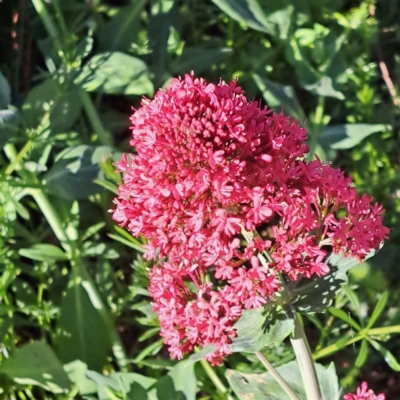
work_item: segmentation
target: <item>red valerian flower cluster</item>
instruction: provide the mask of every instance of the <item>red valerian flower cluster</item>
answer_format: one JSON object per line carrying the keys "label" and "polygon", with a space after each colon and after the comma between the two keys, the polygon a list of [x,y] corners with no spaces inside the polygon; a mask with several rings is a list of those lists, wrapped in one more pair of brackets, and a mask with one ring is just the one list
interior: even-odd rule
{"label": "red valerian flower cluster", "polygon": [[385,400],[385,396],[383,393],[378,395],[374,395],[376,394],[370,389],[368,389],[368,385],[367,382],[363,382],[354,394],[348,394],[344,395],[343,400]]}
{"label": "red valerian flower cluster", "polygon": [[120,187],[113,218],[135,236],[142,235],[148,240],[146,258],[161,260],[150,272],[150,293],[154,300],[154,308],[159,316],[162,335],[172,356],[178,358],[193,351],[195,346],[213,345],[217,350],[207,357],[214,364],[220,362],[223,356],[230,353],[229,346],[236,333],[233,325],[245,309],[261,307],[280,287],[280,273],[295,281],[299,277],[324,276],[330,269],[324,262],[327,248],[362,259],[370,250],[377,247],[388,234],[388,229],[382,226],[382,207],[371,203],[371,198],[365,195],[359,197],[350,180],[341,171],[323,163],[318,159],[308,162],[304,157],[308,150],[305,130],[288,117],[260,107],[256,101],[248,102],[236,82],[213,84],[186,74],[183,79],[174,79],[167,88],[158,92],[153,100],[145,99],[131,118],[133,138],[130,143],[136,150],[136,155],[126,155],[116,165],[125,182]]}

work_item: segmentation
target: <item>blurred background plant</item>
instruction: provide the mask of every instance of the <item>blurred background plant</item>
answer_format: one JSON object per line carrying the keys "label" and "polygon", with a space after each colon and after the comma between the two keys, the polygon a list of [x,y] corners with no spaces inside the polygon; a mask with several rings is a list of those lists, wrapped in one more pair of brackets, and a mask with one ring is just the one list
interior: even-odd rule
{"label": "blurred background plant", "polygon": [[[249,98],[256,98],[278,112],[282,110],[302,122],[309,132],[310,158],[314,154],[345,169],[352,176],[360,192],[370,193],[386,207],[386,224],[393,229],[390,239],[378,255],[353,269],[347,285],[326,314],[313,314],[305,324],[316,358],[326,364],[334,360],[345,391],[354,387],[362,378],[394,400],[399,393],[400,351],[400,317],[400,280],[397,272],[400,238],[400,152],[399,129],[400,44],[399,3],[395,0],[282,0],[274,2],[263,0],[68,0],[4,0],[0,2],[0,390],[1,398],[20,399],[216,399],[234,398],[224,376],[228,367],[244,373],[263,369],[253,354],[233,354],[222,367],[212,369],[204,360],[184,369],[169,359],[158,335],[158,321],[151,308],[147,291],[146,263],[141,256],[143,244],[112,223],[109,213],[119,178],[111,163],[129,150],[129,117],[142,95],[150,97],[173,77],[192,71],[212,81],[238,79]],[[276,367],[294,358],[286,342],[276,348],[263,350]]]}

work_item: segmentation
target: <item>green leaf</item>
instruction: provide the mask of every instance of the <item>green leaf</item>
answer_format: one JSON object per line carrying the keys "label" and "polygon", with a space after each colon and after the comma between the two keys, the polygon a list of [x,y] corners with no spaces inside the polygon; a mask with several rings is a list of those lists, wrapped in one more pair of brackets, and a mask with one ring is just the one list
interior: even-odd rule
{"label": "green leaf", "polygon": [[351,316],[342,310],[334,307],[329,307],[328,311],[329,309],[330,314],[340,319],[352,327],[357,331],[360,331],[361,329],[360,325],[355,321],[351,318]]}
{"label": "green leaf", "polygon": [[96,384],[91,380],[86,377],[87,365],[80,360],[76,360],[63,366],[64,370],[67,374],[70,380],[75,384],[79,391],[79,394],[84,395],[96,392],[97,388]]}
{"label": "green leaf", "polygon": [[175,74],[183,74],[193,70],[198,74],[202,73],[211,69],[213,65],[217,65],[232,55],[232,48],[220,48],[214,49],[185,47],[181,56],[174,61],[172,65],[172,72]]}
{"label": "green leaf", "polygon": [[20,249],[18,253],[22,256],[33,260],[46,262],[67,260],[68,258],[64,251],[60,248],[54,245],[48,244],[37,244],[29,248]]}
{"label": "green leaf", "polygon": [[50,112],[49,122],[52,133],[65,133],[74,125],[80,114],[82,107],[78,93],[78,88],[73,85],[68,88],[63,87],[57,83],[54,79],[48,79],[36,86],[28,93],[22,108],[22,116],[25,123],[29,128],[34,129],[38,127],[42,119],[47,112]]}
{"label": "green leaf", "polygon": [[369,351],[368,341],[367,340],[363,340],[361,343],[361,347],[360,348],[359,353],[355,361],[355,367],[358,368],[362,368],[365,363],[366,362],[368,357]]}
{"label": "green leaf", "polygon": [[16,127],[17,123],[17,115],[16,111],[7,109],[5,110],[0,110],[0,149],[4,146],[13,135],[13,132],[17,131]]}
{"label": "green leaf", "polygon": [[149,58],[149,65],[156,79],[156,82],[160,87],[162,82],[169,78],[169,75],[167,71],[168,51],[168,40],[170,36],[170,30],[173,23],[173,18],[175,9],[173,0],[160,0],[153,3],[147,29],[147,34],[149,42],[149,47],[151,51]]}
{"label": "green leaf", "polygon": [[91,293],[90,288],[86,281],[76,278],[72,278],[71,285],[62,301],[58,323],[58,334],[56,338],[57,353],[61,360],[65,363],[80,359],[91,369],[101,370],[108,354],[111,348],[111,324],[106,322],[100,313],[104,312],[103,305],[96,302]]}
{"label": "green leaf", "polygon": [[318,141],[323,147],[327,147],[338,150],[349,149],[354,147],[367,137],[375,133],[387,131],[390,127],[383,124],[346,124],[342,125],[337,125],[329,126],[322,131],[318,137]]}
{"label": "green leaf", "polygon": [[216,349],[215,347],[211,345],[207,345],[207,346],[203,348],[199,351],[192,354],[185,360],[181,362],[181,366],[185,366],[190,365],[202,359],[207,355],[213,353]]}
{"label": "green leaf", "polygon": [[303,84],[303,87],[307,90],[316,95],[324,97],[330,97],[342,100],[345,98],[342,92],[335,89],[334,87],[334,83],[331,77],[326,76],[322,76],[318,81],[312,84]]}
{"label": "green leaf", "polygon": [[267,79],[263,79],[258,75],[254,73],[253,78],[257,85],[269,107],[276,112],[283,112],[292,116],[300,122],[306,119],[304,112],[298,101],[295,91],[291,86],[285,86],[271,81]]}
{"label": "green leaf", "polygon": [[229,16],[235,20],[242,23],[251,28],[260,31],[265,32],[271,35],[276,36],[282,39],[287,39],[291,21],[291,17],[294,10],[293,6],[289,5],[282,9],[269,13],[267,16],[264,11],[260,6],[257,0],[212,0],[215,4]]}
{"label": "green leaf", "polygon": [[[228,381],[231,387],[240,400],[246,400],[250,399],[259,400],[279,400],[288,399],[287,395],[272,376],[268,372],[263,374],[248,374],[228,369],[226,375]],[[327,369],[318,364],[315,364],[317,374],[323,400],[338,400],[340,392],[337,378],[333,362]],[[289,363],[277,368],[277,372],[282,376],[300,400],[305,400],[306,398],[298,365],[295,360]]]}
{"label": "green leaf", "polygon": [[168,400],[175,399],[194,400],[196,399],[197,383],[194,371],[194,365],[187,365],[182,366],[179,362],[167,375],[159,379],[155,387],[158,400]]}
{"label": "green leaf", "polygon": [[[314,277],[310,279],[305,279],[301,280],[292,293],[292,299],[291,304],[299,311],[303,313],[317,312],[321,312],[331,305],[336,295],[342,288],[347,281],[347,272],[356,265],[360,263],[357,259],[350,257],[345,257],[341,254],[337,254],[331,253],[325,261],[330,268],[330,272],[326,275],[322,277]],[[371,250],[369,254],[365,257],[365,260],[375,255],[378,250]]]}
{"label": "green leaf", "polygon": [[394,371],[399,372],[400,372],[400,365],[399,363],[391,352],[380,344],[380,343],[368,337],[367,338],[368,342],[379,352],[380,352],[386,362]]}
{"label": "green leaf", "polygon": [[43,181],[47,192],[54,195],[70,200],[78,200],[85,199],[92,195],[99,193],[102,189],[95,181],[104,177],[98,164],[104,159],[112,153],[112,148],[105,146],[97,146],[81,145],[74,147],[68,148],[58,155],[54,164],[50,169],[43,177]]}
{"label": "green leaf", "polygon": [[2,73],[0,73],[0,109],[6,108],[11,102],[11,89],[6,79]]}
{"label": "green leaf", "polygon": [[87,371],[86,373],[87,377],[95,383],[97,387],[97,392],[99,400],[119,399],[121,397],[111,397],[111,394],[118,393],[122,394],[124,398],[139,400],[147,400],[147,390],[155,384],[155,379],[146,377],[136,373],[116,373],[106,376],[100,374],[94,371]]}
{"label": "green leaf", "polygon": [[45,342],[33,342],[20,347],[9,359],[4,359],[0,367],[0,372],[5,374],[17,383],[25,385],[37,385],[53,393],[61,393],[67,390],[71,387],[71,383],[60,362],[55,355],[50,347]]}
{"label": "green leaf", "polygon": [[368,321],[366,329],[370,329],[375,323],[384,310],[388,300],[388,293],[386,290],[379,299],[372,314],[372,315]]}
{"label": "green leaf", "polygon": [[114,16],[107,22],[102,30],[100,38],[101,48],[110,51],[128,51],[133,43],[137,38],[140,26],[139,25],[142,11],[147,0],[136,0],[130,5],[125,7],[121,7],[116,15]]}
{"label": "green leaf", "polygon": [[141,95],[146,94],[151,96],[155,90],[149,76],[149,72],[145,63],[139,59],[120,52],[105,52],[92,57],[82,70],[75,82],[87,91],[95,91],[110,94]]}
{"label": "green leaf", "polygon": [[278,345],[294,330],[294,321],[293,317],[289,311],[283,309],[277,310],[271,307],[266,309],[262,308],[256,309],[245,310],[240,318],[234,325],[237,331],[237,336],[230,346],[232,352],[247,352],[254,353],[271,344]]}

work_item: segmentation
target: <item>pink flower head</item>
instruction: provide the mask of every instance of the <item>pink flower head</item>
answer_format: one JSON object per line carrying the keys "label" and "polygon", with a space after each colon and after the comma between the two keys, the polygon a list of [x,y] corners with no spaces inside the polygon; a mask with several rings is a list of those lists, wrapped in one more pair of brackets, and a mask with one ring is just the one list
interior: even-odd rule
{"label": "pink flower head", "polygon": [[373,391],[370,389],[368,389],[368,385],[367,382],[363,382],[360,386],[360,387],[357,388],[356,393],[352,394],[348,394],[344,395],[343,400],[385,400],[385,396],[383,393],[378,395],[375,395]]}
{"label": "pink flower head", "polygon": [[[230,352],[229,345],[235,336],[234,324],[244,309],[261,307],[271,295],[280,289],[278,273],[286,274],[290,279],[324,275],[330,271],[324,262],[327,244],[335,251],[362,258],[387,236],[388,230],[382,226],[382,207],[370,204],[372,199],[367,196],[359,197],[343,173],[317,160],[308,163],[304,157],[308,150],[305,130],[290,118],[260,107],[257,101],[248,102],[236,82],[212,84],[187,74],[183,79],[173,79],[168,87],[158,91],[153,100],[144,99],[141,106],[132,116],[132,145],[137,150],[135,155],[125,156],[116,164],[125,181],[120,187],[113,218],[135,236],[142,235],[148,240],[145,257],[152,260],[156,254],[169,261],[153,268],[150,277],[150,290],[161,325],[161,333],[173,356],[180,358],[198,346],[212,345],[218,350],[208,357],[215,364]],[[254,239],[244,240],[242,231],[250,232]]]}

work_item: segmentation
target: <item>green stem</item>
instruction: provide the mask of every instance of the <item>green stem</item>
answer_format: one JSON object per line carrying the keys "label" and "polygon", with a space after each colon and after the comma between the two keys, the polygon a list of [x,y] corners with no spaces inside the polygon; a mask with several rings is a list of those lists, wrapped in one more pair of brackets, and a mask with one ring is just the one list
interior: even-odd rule
{"label": "green stem", "polygon": [[299,367],[307,400],[321,400],[321,396],[313,360],[309,345],[301,322],[299,316],[295,315],[295,325],[294,334],[292,335],[291,342]]}
{"label": "green stem", "polygon": [[365,339],[365,335],[357,334],[356,336],[350,339],[341,345],[339,347],[337,344],[333,344],[324,348],[317,352],[313,354],[313,359],[316,360],[321,358],[326,357],[346,347],[363,339]]}
{"label": "green stem", "polygon": [[265,366],[268,371],[274,378],[281,387],[289,397],[292,400],[299,400],[298,396],[296,395],[284,380],[278,372],[266,358],[261,352],[257,352],[256,355],[264,366]]}
{"label": "green stem", "polygon": [[5,175],[10,175],[14,170],[20,163],[22,160],[30,150],[32,146],[33,142],[29,140],[20,151],[16,156],[14,160],[9,164],[5,171]]}
{"label": "green stem", "polygon": [[375,336],[386,335],[394,333],[400,333],[400,325],[395,325],[391,326],[387,326],[383,327],[375,328],[368,329],[368,335],[371,336]]}
{"label": "green stem", "polygon": [[311,133],[310,140],[310,148],[309,152],[307,156],[309,160],[312,160],[314,156],[318,140],[318,136],[323,122],[325,103],[325,97],[320,96],[318,99],[318,103],[315,112],[311,130],[310,135]]}
{"label": "green stem", "polygon": [[[200,363],[208,377],[212,381],[215,386],[221,393],[225,394],[229,391],[228,390],[218,376],[214,370],[211,366],[205,359],[200,359]],[[227,399],[228,400],[233,400],[232,395],[231,397],[228,393],[226,397]]]}
{"label": "green stem", "polygon": [[57,0],[51,0],[51,2],[53,6],[55,12],[55,16],[61,29],[64,38],[64,42],[66,42],[69,35],[69,33],[67,27]]}
{"label": "green stem", "polygon": [[[30,193],[38,205],[49,224],[55,235],[70,258],[74,273],[79,275],[86,285],[90,286],[90,292],[94,295],[94,300],[99,306],[97,308],[101,317],[108,327],[110,318],[105,305],[93,281],[84,264],[77,248],[74,240],[69,239],[54,208],[46,195],[40,190],[31,190]],[[112,335],[114,355],[122,371],[126,371],[129,362],[122,343],[117,331],[110,326],[111,335]],[[77,232],[73,232],[74,228],[70,226],[68,231],[72,238],[78,237]]]}
{"label": "green stem", "polygon": [[90,96],[87,92],[82,89],[79,92],[80,98],[82,102],[83,106],[91,124],[93,129],[97,135],[102,145],[108,145],[112,144],[112,140],[111,136],[104,128],[94,105],[92,100]]}
{"label": "green stem", "polygon": [[58,32],[55,25],[53,23],[52,19],[45,6],[43,1],[41,0],[31,0],[33,4],[47,31],[54,42],[57,50],[61,50],[62,48],[61,43]]}

